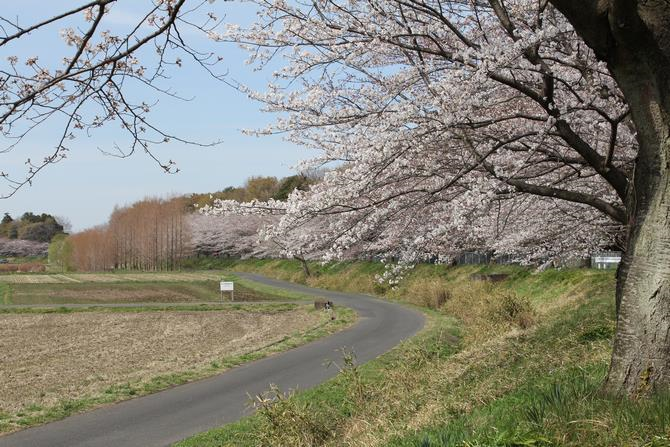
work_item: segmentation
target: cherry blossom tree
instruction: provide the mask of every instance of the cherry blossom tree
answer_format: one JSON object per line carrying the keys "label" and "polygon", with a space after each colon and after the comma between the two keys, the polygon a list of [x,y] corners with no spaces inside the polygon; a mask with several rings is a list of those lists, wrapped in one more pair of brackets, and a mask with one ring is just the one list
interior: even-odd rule
{"label": "cherry blossom tree", "polygon": [[617,330],[608,381],[609,390],[634,395],[644,394],[670,385],[670,213],[670,25],[670,6],[667,2],[610,0],[606,1],[587,1],[551,0],[554,5],[566,16],[599,59],[605,62],[609,71],[615,78],[629,105],[637,133],[636,137],[639,147],[631,180],[626,192],[626,222],[628,226],[627,248],[619,274],[617,289]]}
{"label": "cherry blossom tree", "polygon": [[196,213],[188,216],[187,220],[191,233],[191,240],[192,248],[195,253],[213,256],[239,258],[277,258],[282,256],[280,247],[271,240],[261,240],[260,233],[263,228],[276,222],[278,218],[271,216],[245,215],[231,214],[223,216],[204,215]]}
{"label": "cherry blossom tree", "polygon": [[17,239],[7,239],[3,237],[0,240],[0,257],[39,257],[46,256],[49,243]]}
{"label": "cherry blossom tree", "polygon": [[[607,388],[616,393],[641,395],[670,385],[670,177],[669,108],[670,7],[666,3],[616,0],[509,0],[505,1],[373,0],[292,2],[255,0],[261,20],[247,30],[234,26],[215,38],[239,43],[249,50],[251,62],[264,66],[281,54],[286,62],[267,91],[258,93],[239,87],[274,111],[289,113],[266,132],[286,132],[291,140],[320,149],[320,154],[304,166],[337,166],[308,194],[296,191],[286,202],[247,205],[260,210],[284,210],[285,216],[275,229],[277,236],[318,216],[331,216],[329,229],[305,241],[306,247],[328,240],[335,253],[362,241],[383,252],[402,251],[407,260],[447,251],[460,246],[490,247],[503,252],[524,251],[527,257],[582,250],[604,243],[613,245],[623,235],[627,250],[619,274],[617,293],[618,327]],[[236,208],[236,204],[221,202],[218,209]]]}
{"label": "cherry blossom tree", "polygon": [[[330,2],[306,13],[299,7],[262,3],[268,21],[242,33],[236,28],[221,38],[242,41],[262,65],[282,47],[290,49],[291,62],[278,76],[279,80],[303,81],[303,88],[289,90],[274,84],[267,93],[250,95],[265,102],[271,110],[295,112],[273,130],[288,132],[295,141],[323,149],[322,155],[308,162],[305,167],[344,163],[308,196],[298,193],[287,206],[292,215],[278,231],[285,234],[300,219],[320,215],[341,215],[331,234],[320,234],[322,239],[334,236],[331,245],[337,252],[377,234],[372,250],[406,250],[404,257],[433,256],[436,243],[443,243],[442,254],[471,246],[493,246],[508,251],[520,250],[519,235],[510,238],[510,212],[517,206],[519,194],[539,196],[538,206],[523,206],[538,223],[534,228],[556,235],[549,242],[555,255],[577,247],[583,251],[605,240],[613,243],[624,220],[622,198],[635,149],[627,107],[611,78],[584,46],[562,17],[553,10],[531,11],[522,1],[516,12],[520,19],[535,19],[511,37],[486,7],[481,8],[482,17],[468,16],[468,6],[453,6],[452,14],[462,13],[465,18],[452,26],[465,28],[470,20],[479,27],[470,38],[452,32],[438,12],[429,13],[391,2],[367,12],[367,27],[351,28],[352,15],[362,16],[355,8],[342,10]],[[422,21],[430,33],[413,38],[407,29]],[[564,47],[565,57],[551,60],[554,50],[550,43],[558,40]],[[526,257],[547,256],[533,244],[527,244]],[[595,237],[574,237],[576,228],[596,232]],[[543,56],[546,74],[542,74],[533,62]],[[600,160],[610,167],[592,167],[587,160]],[[542,240],[537,232],[524,231],[534,241]],[[277,34],[264,33],[270,23],[277,28]],[[540,85],[551,98],[534,89]],[[528,56],[528,47],[539,54]],[[493,215],[504,218],[486,222]],[[413,15],[403,18],[405,8]],[[424,237],[429,226],[433,236]],[[489,40],[477,44],[475,38]],[[439,40],[440,48],[430,47]],[[509,39],[514,45],[502,46]]]}

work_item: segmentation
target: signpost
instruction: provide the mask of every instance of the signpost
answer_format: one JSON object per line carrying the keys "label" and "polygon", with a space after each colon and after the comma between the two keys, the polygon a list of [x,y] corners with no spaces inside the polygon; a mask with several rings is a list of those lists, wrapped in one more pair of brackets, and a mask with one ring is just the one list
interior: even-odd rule
{"label": "signpost", "polygon": [[231,301],[234,301],[234,282],[230,281],[221,281],[220,283],[221,299],[223,302],[223,296],[224,292],[228,291],[231,292]]}

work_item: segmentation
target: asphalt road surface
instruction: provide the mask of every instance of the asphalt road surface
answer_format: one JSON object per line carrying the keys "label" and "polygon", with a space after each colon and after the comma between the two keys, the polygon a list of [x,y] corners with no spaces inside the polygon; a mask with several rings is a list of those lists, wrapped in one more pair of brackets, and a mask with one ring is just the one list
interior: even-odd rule
{"label": "asphalt road surface", "polygon": [[353,349],[360,364],[385,353],[403,340],[410,337],[423,327],[424,317],[419,313],[399,305],[361,295],[342,293],[310,288],[253,274],[238,274],[244,278],[265,284],[325,298],[338,305],[350,307],[358,313],[360,319],[353,327],[289,351],[237,367],[214,377],[183,385],[143,397],[107,406],[58,421],[0,437],[0,447],[85,447],[166,446],[200,432],[237,420],[251,413],[247,406],[248,396],[267,391],[271,383],[278,385],[282,390],[310,388],[336,375],[336,367],[326,367],[328,360],[341,361],[341,348]]}

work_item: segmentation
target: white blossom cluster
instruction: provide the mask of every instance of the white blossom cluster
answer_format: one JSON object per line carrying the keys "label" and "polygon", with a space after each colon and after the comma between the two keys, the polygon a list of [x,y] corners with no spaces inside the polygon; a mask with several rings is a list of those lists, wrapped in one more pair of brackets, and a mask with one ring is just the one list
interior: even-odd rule
{"label": "white blossom cluster", "polygon": [[221,257],[244,258],[254,257],[263,258],[281,257],[281,253],[278,247],[270,241],[262,241],[259,237],[259,233],[264,226],[270,224],[273,220],[261,216],[247,215],[237,215],[215,216],[199,214],[188,215],[188,222],[191,238],[192,250],[198,254]]}
{"label": "white blossom cluster", "polygon": [[47,256],[48,247],[49,243],[17,239],[0,238],[0,257],[22,257],[43,256]]}

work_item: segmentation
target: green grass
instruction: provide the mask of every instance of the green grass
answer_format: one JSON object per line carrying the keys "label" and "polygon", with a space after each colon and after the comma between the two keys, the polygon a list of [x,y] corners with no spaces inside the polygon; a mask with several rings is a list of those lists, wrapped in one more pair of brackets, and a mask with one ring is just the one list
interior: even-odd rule
{"label": "green grass", "polygon": [[[600,391],[607,372],[614,327],[614,272],[583,269],[549,270],[538,274],[518,266],[467,266],[455,268],[419,264],[396,289],[377,286],[374,279],[381,266],[368,263],[313,265],[314,276],[306,279],[298,262],[285,261],[240,261],[230,269],[254,271],[315,286],[370,293],[424,307],[432,322],[419,336],[374,361],[346,372],[314,389],[287,396],[276,390],[256,401],[258,414],[183,441],[181,447],[206,446],[365,446],[386,445],[398,447],[471,446],[670,446],[670,395],[659,395],[649,400],[634,401],[607,396]],[[499,310],[504,299],[529,306],[527,320],[500,317]],[[471,275],[479,273],[508,273],[508,279],[498,284],[471,280]]]}
{"label": "green grass", "polygon": [[203,256],[199,257],[194,257],[183,260],[181,267],[184,270],[227,270],[238,261],[237,259],[212,257],[208,256]]}
{"label": "green grass", "polygon": [[22,257],[5,257],[11,263],[19,264],[22,263],[42,263],[47,264],[47,256],[24,256]]}
{"label": "green grass", "polygon": [[5,283],[0,283],[0,304],[2,304],[7,305],[12,303],[11,294],[12,296],[12,289],[10,285]]}
{"label": "green grass", "polygon": [[604,364],[575,368],[568,368],[557,371],[551,377],[543,376],[522,385],[512,392],[467,414],[453,419],[448,424],[424,430],[419,433],[392,440],[387,445],[397,447],[419,446],[423,447],[442,446],[639,446],[666,446],[670,444],[667,430],[670,423],[670,395],[659,395],[648,401],[627,401],[600,395],[601,381],[607,369]]}
{"label": "green grass", "polygon": [[[635,401],[608,396],[600,392],[607,370],[606,356],[613,333],[613,303],[606,297],[596,297],[571,311],[563,312],[549,324],[541,326],[531,336],[515,342],[513,356],[506,352],[497,353],[506,360],[474,368],[455,392],[471,393],[477,384],[496,376],[496,370],[503,370],[505,375],[498,388],[508,387],[509,391],[500,395],[464,414],[443,413],[436,418],[445,421],[415,433],[397,437],[386,445],[397,447],[420,446],[516,446],[526,445],[549,446],[670,446],[670,394],[660,394],[649,400]],[[596,362],[590,354],[594,351],[601,352]]]}
{"label": "green grass", "polygon": [[235,295],[237,300],[237,292],[238,286],[259,294],[291,300],[313,300],[314,296],[308,294],[292,291],[255,282],[247,280],[232,273],[225,274],[223,280],[234,281],[236,290]]}
{"label": "green grass", "polygon": [[578,294],[588,290],[601,288],[612,292],[614,285],[614,270],[574,269],[549,269],[537,275],[527,268],[515,265],[484,265],[452,267],[432,264],[420,264],[406,274],[398,286],[394,288],[379,283],[377,277],[384,272],[384,264],[378,262],[360,261],[333,262],[324,264],[317,262],[308,262],[313,275],[306,277],[299,262],[294,260],[272,260],[248,260],[226,261],[230,271],[244,271],[260,273],[268,276],[326,289],[373,294],[397,301],[406,302],[424,307],[436,307],[431,304],[438,289],[450,292],[470,287],[473,282],[470,276],[478,274],[503,273],[508,274],[509,278],[496,286],[527,298],[535,304],[545,304],[570,292]]}

